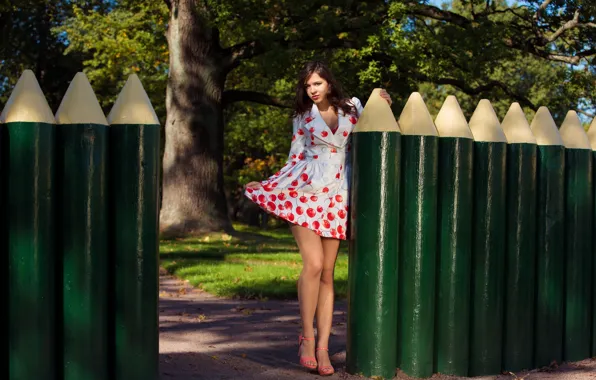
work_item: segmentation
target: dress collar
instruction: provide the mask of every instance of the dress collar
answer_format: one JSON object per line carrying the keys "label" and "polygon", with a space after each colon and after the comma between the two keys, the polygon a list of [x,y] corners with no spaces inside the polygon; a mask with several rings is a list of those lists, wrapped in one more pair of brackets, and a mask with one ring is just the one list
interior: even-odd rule
{"label": "dress collar", "polygon": [[313,137],[312,143],[316,137],[330,145],[341,148],[346,144],[348,137],[357,121],[356,117],[350,114],[346,115],[342,109],[338,109],[338,126],[334,134],[331,129],[325,122],[316,104],[313,104],[311,110],[305,119],[305,125]]}

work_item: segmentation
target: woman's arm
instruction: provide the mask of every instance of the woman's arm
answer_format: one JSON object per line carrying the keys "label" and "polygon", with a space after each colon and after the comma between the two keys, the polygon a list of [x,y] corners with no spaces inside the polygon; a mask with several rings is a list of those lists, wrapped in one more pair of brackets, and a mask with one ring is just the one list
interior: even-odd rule
{"label": "woman's arm", "polygon": [[287,162],[284,168],[299,160],[306,147],[306,131],[304,127],[304,121],[302,117],[295,117],[293,120],[293,131],[292,140]]}

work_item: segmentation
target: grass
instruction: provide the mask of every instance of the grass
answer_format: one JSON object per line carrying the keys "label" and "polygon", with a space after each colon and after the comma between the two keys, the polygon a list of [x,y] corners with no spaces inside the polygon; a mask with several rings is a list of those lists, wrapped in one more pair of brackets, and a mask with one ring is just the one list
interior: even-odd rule
{"label": "grass", "polygon": [[[161,266],[175,276],[189,281],[192,285],[210,293],[220,296],[234,298],[269,299],[297,299],[296,283],[303,265],[294,240],[288,229],[263,230],[242,225],[234,225],[236,232],[233,236],[225,234],[212,234],[197,238],[191,238],[162,241],[160,247]],[[337,298],[345,298],[347,293],[348,262],[346,244],[341,243],[335,271],[335,289]]]}

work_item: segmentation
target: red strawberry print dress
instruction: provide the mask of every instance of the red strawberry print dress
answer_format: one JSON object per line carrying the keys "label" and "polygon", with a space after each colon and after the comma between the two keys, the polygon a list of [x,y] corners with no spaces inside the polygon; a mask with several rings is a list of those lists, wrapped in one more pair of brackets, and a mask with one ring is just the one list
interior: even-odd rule
{"label": "red strawberry print dress", "polygon": [[260,187],[256,189],[247,188],[244,192],[246,196],[265,210],[289,222],[311,229],[321,236],[345,240],[347,232],[350,176],[350,135],[363,108],[358,98],[352,98],[351,102],[354,107],[354,114],[346,114],[340,109],[338,113],[338,126],[334,133],[327,125],[314,104],[310,112],[293,120],[293,134],[290,152],[287,162],[281,170],[269,178],[260,182]]}

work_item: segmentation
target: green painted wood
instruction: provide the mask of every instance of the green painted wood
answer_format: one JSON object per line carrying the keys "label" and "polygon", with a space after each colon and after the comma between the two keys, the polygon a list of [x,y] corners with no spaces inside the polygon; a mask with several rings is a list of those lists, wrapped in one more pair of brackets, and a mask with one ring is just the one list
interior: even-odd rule
{"label": "green painted wood", "polygon": [[463,138],[444,137],[439,139],[438,208],[438,247],[435,327],[436,331],[435,356],[435,372],[460,376],[467,376],[469,360],[468,345],[469,341],[470,279],[470,266],[472,243],[472,210],[471,203],[473,188],[472,176],[474,140]]}
{"label": "green painted wood", "polygon": [[[8,143],[8,129],[4,124],[0,123],[0,253],[1,257],[7,258],[4,265],[0,266],[0,275],[3,280],[2,284],[7,290],[9,281],[8,248],[8,213],[6,212],[8,207],[8,157],[9,148]],[[5,291],[1,293],[0,300],[5,305],[9,305],[9,292]],[[9,340],[9,334],[7,329],[5,329],[4,339]],[[10,357],[8,360],[10,367]],[[8,328],[10,327],[10,321]]]}
{"label": "green painted wood", "polygon": [[397,357],[398,246],[399,236],[400,147],[401,139],[400,132],[361,132],[353,134],[353,169],[350,218],[351,236],[349,251],[349,280],[347,352],[347,368],[349,373],[361,373],[368,377],[373,376],[391,377],[395,374]]}
{"label": "green painted wood", "polygon": [[592,247],[591,235],[592,231],[593,191],[592,150],[584,149],[574,149],[568,148],[566,152],[565,181],[565,247],[566,261],[564,338],[563,342],[563,360],[568,361],[575,361],[589,358],[591,349],[590,334],[592,323],[590,316],[592,297],[591,293]]}
{"label": "green painted wood", "polygon": [[433,374],[434,342],[435,281],[437,238],[438,149],[439,138],[435,136],[423,136],[403,135],[402,140],[402,166],[401,233],[401,241],[399,269],[399,326],[398,330],[399,350],[398,366],[407,374],[416,377],[429,377]]}
{"label": "green painted wood", "polygon": [[473,239],[472,268],[470,359],[469,376],[490,375],[500,373],[502,360],[503,303],[505,249],[506,187],[506,142],[475,142],[474,159]]}
{"label": "green painted wood", "polygon": [[108,372],[108,277],[107,182],[108,127],[104,125],[88,124],[57,125],[58,177],[60,204],[58,209],[59,237],[59,249],[62,256],[63,286],[63,328],[64,380],[107,380],[111,378]]}
{"label": "green painted wood", "polygon": [[535,285],[535,256],[536,212],[537,144],[514,143],[507,146],[507,213],[505,271],[505,292],[503,354],[503,369],[514,372],[526,369],[532,369],[533,363]]}
{"label": "green painted wood", "polygon": [[536,291],[534,364],[535,368],[546,366],[554,361],[562,362],[562,354],[564,306],[565,228],[565,147],[554,146],[538,146],[537,173],[537,186],[536,227],[537,231],[536,248]]}
{"label": "green painted wood", "polygon": [[[593,262],[592,283],[592,292],[593,296],[592,311],[592,341],[591,356],[596,358],[596,210],[595,208],[592,221],[594,229],[593,235],[594,237],[592,250],[593,254],[592,258]],[[593,152],[593,158],[592,162],[593,172],[593,181],[596,177],[595,170],[596,172],[596,152]],[[596,206],[596,183],[593,183],[593,192],[594,206]]]}
{"label": "green painted wood", "polygon": [[158,290],[159,271],[158,266],[159,167],[160,125],[112,125],[110,129],[110,207],[110,251],[113,252],[115,285],[113,297],[115,304],[115,365],[114,380],[157,380],[159,375]]}
{"label": "green painted wood", "polygon": [[55,126],[47,123],[21,122],[6,123],[4,136],[7,150],[3,156],[4,172],[8,202],[2,212],[7,216],[8,240],[8,254],[9,380],[47,379],[51,380],[56,378],[56,346],[55,323],[56,319],[55,272],[56,253],[54,248],[55,234],[54,212],[55,182]]}

